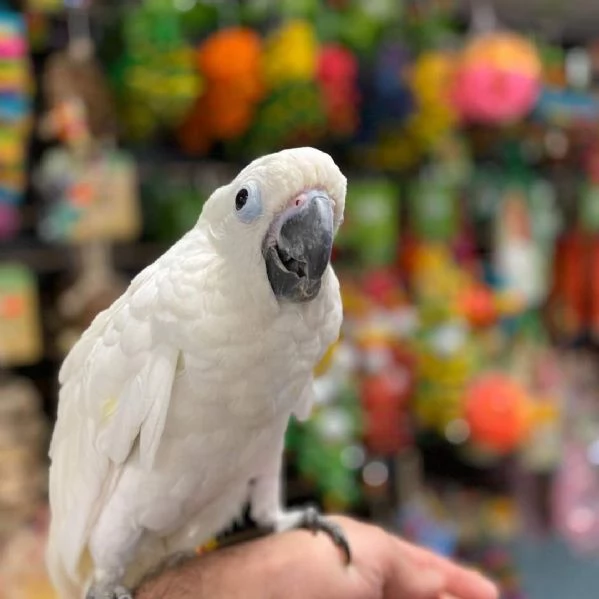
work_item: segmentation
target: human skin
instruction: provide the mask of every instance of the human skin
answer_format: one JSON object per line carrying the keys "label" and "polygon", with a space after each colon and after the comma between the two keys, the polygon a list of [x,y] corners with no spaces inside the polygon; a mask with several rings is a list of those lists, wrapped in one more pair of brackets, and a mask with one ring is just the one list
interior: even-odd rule
{"label": "human skin", "polygon": [[495,585],[478,573],[452,562],[385,532],[380,528],[345,517],[334,517],[330,519],[340,525],[346,533],[352,552],[352,563],[346,567],[342,554],[326,535],[299,530],[269,536],[250,542],[223,549],[189,561],[145,581],[135,595],[136,599],[345,599],[498,599],[498,592]]}

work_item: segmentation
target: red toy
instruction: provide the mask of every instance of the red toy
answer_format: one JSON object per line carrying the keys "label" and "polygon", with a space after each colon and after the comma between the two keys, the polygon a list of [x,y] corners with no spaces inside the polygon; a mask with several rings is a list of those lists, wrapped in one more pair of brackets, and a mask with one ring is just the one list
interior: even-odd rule
{"label": "red toy", "polygon": [[467,389],[465,404],[465,417],[470,429],[470,440],[477,446],[498,454],[505,454],[515,450],[525,438],[529,431],[531,416],[528,400],[525,391],[516,383],[501,373],[488,373],[477,380]]}
{"label": "red toy", "polygon": [[317,71],[317,77],[320,83],[326,108],[329,128],[333,134],[346,135],[352,134],[358,124],[358,114],[359,94],[357,85],[358,67],[357,60],[351,52],[342,46],[333,44],[323,46],[319,56]]}

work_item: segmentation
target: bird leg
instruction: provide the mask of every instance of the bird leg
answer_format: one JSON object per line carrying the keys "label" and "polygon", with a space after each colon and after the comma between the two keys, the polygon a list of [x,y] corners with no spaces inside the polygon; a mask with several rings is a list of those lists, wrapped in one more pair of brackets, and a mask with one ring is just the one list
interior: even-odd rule
{"label": "bird leg", "polygon": [[285,511],[281,506],[281,474],[282,450],[272,461],[267,472],[255,479],[251,492],[251,514],[253,519],[257,524],[271,528],[277,533],[300,528],[307,529],[315,533],[324,531],[332,540],[344,552],[347,564],[351,562],[351,550],[345,534],[340,527],[326,518],[314,507]]}
{"label": "bird leg", "polygon": [[296,529],[307,529],[315,534],[322,532],[328,535],[336,546],[344,553],[346,563],[349,564],[352,558],[350,546],[346,536],[342,528],[325,517],[313,505],[306,508],[288,511],[280,511],[275,523],[275,531],[280,532]]}

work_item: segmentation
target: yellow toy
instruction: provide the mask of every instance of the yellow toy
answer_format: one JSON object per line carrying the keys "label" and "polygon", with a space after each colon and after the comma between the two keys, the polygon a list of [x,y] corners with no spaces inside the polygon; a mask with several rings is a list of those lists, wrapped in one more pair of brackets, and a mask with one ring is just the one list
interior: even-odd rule
{"label": "yellow toy", "polygon": [[273,88],[292,81],[311,81],[315,79],[316,74],[319,46],[313,26],[309,22],[300,20],[292,20],[269,36],[265,43],[263,59],[263,69],[265,81],[269,87]]}

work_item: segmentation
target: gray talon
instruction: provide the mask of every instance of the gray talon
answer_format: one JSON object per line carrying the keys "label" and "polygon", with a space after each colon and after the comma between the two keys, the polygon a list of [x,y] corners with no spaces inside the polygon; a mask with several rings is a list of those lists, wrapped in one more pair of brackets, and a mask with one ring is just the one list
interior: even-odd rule
{"label": "gray talon", "polygon": [[126,588],[120,585],[114,586],[106,586],[95,586],[90,589],[86,596],[86,599],[133,599],[131,592]]}
{"label": "gray talon", "polygon": [[124,587],[120,586],[115,589],[115,599],[133,599],[133,597],[129,590]]}
{"label": "gray talon", "polygon": [[324,517],[313,507],[308,507],[305,511],[298,527],[312,531],[315,535],[318,532],[325,532],[339,548],[344,552],[347,565],[352,561],[351,550],[345,534],[341,528]]}

